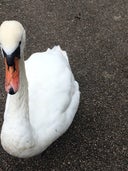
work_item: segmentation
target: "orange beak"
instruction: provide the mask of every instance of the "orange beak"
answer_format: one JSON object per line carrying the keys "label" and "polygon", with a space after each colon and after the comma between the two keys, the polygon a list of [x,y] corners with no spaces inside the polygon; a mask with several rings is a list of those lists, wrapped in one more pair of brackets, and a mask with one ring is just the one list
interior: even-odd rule
{"label": "orange beak", "polygon": [[16,93],[18,91],[19,87],[19,60],[16,56],[14,59],[14,65],[10,66],[8,66],[6,58],[5,59],[5,88],[6,92],[12,95]]}

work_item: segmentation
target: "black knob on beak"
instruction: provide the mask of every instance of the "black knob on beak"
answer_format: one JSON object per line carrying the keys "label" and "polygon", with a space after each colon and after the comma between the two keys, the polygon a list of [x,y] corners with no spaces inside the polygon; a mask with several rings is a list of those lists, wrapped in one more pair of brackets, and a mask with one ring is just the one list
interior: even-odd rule
{"label": "black knob on beak", "polygon": [[9,66],[14,66],[14,61],[15,57],[20,58],[20,47],[21,41],[18,46],[14,52],[8,55],[9,54],[5,54],[7,53],[2,49],[4,57],[6,58],[7,64]]}

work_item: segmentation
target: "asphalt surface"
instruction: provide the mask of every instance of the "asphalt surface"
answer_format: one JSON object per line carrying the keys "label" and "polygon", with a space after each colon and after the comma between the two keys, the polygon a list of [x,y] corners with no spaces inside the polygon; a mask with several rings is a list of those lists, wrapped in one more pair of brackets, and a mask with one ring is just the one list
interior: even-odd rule
{"label": "asphalt surface", "polygon": [[[60,138],[55,142],[44,152],[40,155],[29,159],[18,159],[9,155],[0,147],[0,171],[43,171],[124,171],[128,171],[128,0],[61,0],[63,1],[55,0],[19,0],[15,1],[9,0],[0,0],[0,22],[9,19],[14,19],[20,21],[24,26],[27,32],[27,38],[25,56],[28,57],[33,53],[39,51],[45,51],[48,47],[52,47],[59,44],[68,53],[71,66],[76,79],[80,83],[81,99],[80,106],[72,125],[68,131]],[[6,94],[4,90],[4,68],[3,59],[0,57],[0,128],[2,124]]]}

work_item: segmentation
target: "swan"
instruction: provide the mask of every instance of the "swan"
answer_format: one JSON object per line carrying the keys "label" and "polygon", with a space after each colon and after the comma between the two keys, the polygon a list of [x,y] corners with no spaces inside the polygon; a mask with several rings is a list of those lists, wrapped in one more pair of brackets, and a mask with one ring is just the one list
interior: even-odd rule
{"label": "swan", "polygon": [[5,91],[7,92],[7,96],[4,115],[4,119],[1,131],[1,142],[2,146],[6,152],[13,156],[21,158],[26,158],[34,156],[42,152],[58,138],[68,129],[71,124],[76,113],[79,105],[80,97],[79,85],[75,79],[71,70],[67,55],[65,51],[61,50],[60,46],[55,46],[51,49],[44,52],[38,52],[33,54],[24,62],[24,50],[26,37],[25,30],[20,22],[13,20],[9,20],[3,22],[0,26],[0,44],[1,50],[5,65]]}

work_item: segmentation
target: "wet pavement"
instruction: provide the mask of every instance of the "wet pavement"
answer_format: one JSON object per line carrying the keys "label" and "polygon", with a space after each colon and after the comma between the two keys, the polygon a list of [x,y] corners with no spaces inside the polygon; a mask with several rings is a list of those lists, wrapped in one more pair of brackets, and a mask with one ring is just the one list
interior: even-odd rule
{"label": "wet pavement", "polygon": [[[81,99],[80,106],[72,125],[68,131],[45,151],[41,155],[28,159],[18,159],[9,155],[0,147],[0,171],[43,171],[124,171],[128,171],[128,0],[122,0],[61,0],[63,1],[55,0],[21,0],[23,1],[18,0],[13,2],[10,0],[0,0],[0,23],[5,20],[10,19],[14,19],[20,21],[24,26],[27,32],[27,39],[25,53],[26,59],[33,53],[39,51],[45,51],[48,47],[52,47],[59,44],[68,54],[70,63],[76,79],[80,83]],[[4,89],[4,68],[3,59],[0,57],[0,128],[2,124],[6,95]]]}

